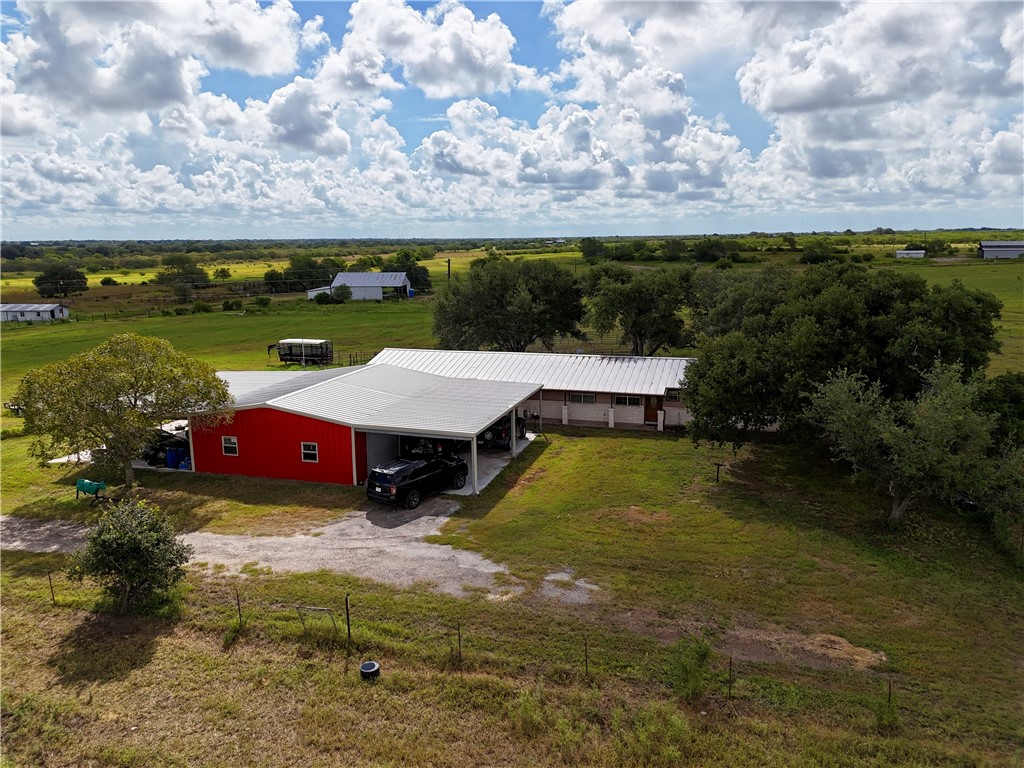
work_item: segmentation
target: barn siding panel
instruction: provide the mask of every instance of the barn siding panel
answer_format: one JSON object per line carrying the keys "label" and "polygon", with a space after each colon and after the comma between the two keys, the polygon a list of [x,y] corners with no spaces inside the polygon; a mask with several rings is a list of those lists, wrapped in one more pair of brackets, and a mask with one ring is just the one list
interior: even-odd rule
{"label": "barn siding panel", "polygon": [[[352,476],[352,440],[350,427],[266,408],[235,411],[233,422],[210,428],[192,428],[191,437],[195,471],[343,484],[354,484]],[[317,442],[319,462],[302,462],[301,442]],[[222,451],[222,436],[235,436],[238,441],[239,456],[225,456]]]}

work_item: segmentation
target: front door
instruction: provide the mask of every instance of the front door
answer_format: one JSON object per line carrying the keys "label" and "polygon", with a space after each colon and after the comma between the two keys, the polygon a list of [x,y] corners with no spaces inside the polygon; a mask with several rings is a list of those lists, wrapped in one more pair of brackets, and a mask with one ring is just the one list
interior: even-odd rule
{"label": "front door", "polygon": [[645,423],[657,423],[657,414],[662,406],[662,398],[655,396],[648,396],[645,398],[644,415],[644,419]]}

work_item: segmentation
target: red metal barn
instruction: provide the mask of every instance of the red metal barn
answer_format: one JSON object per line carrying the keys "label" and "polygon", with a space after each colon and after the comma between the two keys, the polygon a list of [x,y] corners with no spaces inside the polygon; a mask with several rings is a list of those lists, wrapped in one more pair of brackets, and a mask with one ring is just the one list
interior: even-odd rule
{"label": "red metal barn", "polygon": [[[236,410],[232,422],[211,427],[191,427],[193,466],[195,471],[354,485],[353,429],[348,426],[266,407]],[[363,462],[365,466],[365,440]]]}

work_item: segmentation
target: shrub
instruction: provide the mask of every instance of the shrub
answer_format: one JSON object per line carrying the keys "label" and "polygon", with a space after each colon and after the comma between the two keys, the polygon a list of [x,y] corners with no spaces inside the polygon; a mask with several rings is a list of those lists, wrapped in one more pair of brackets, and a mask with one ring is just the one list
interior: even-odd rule
{"label": "shrub", "polygon": [[175,313],[172,310],[168,309],[162,309],[161,311],[161,315],[164,316],[174,316]]}
{"label": "shrub", "polygon": [[733,268],[733,262],[729,257],[724,257],[715,262],[714,267],[718,269],[729,269]]}
{"label": "shrub", "polygon": [[271,302],[271,298],[268,296],[257,296],[254,300],[255,305],[259,307],[265,308],[270,306]]}
{"label": "shrub", "polygon": [[242,309],[242,301],[239,299],[225,299],[223,302],[223,309],[225,312],[230,311],[238,311]]}
{"label": "shrub", "polygon": [[315,304],[320,305],[327,305],[334,304],[335,302],[332,296],[327,292],[326,292],[316,294],[313,300]]}
{"label": "shrub", "polygon": [[213,312],[213,307],[209,303],[202,301],[195,301],[193,305],[192,311],[194,314],[199,313],[208,313]]}
{"label": "shrub", "polygon": [[178,316],[183,316],[191,313],[190,308],[178,306],[174,308],[174,314]]}
{"label": "shrub", "polygon": [[100,286],[116,286],[121,284],[117,280],[112,277],[107,276],[100,280]]}
{"label": "shrub", "polygon": [[89,533],[85,548],[74,553],[67,571],[68,579],[81,581],[87,578],[99,584],[122,613],[157,600],[166,600],[168,591],[185,577],[184,566],[192,556],[192,547],[178,540],[170,523],[157,507],[138,499],[123,499],[107,509]]}
{"label": "shrub", "polygon": [[705,689],[708,663],[712,652],[710,644],[704,638],[693,641],[679,641],[670,648],[670,656],[665,672],[670,687],[679,695],[688,700],[699,699],[704,693]]}

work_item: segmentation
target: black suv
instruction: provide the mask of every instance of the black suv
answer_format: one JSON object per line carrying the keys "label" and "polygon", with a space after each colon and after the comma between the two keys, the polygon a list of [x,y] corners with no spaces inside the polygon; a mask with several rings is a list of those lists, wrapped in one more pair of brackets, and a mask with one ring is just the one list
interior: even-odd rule
{"label": "black suv", "polygon": [[[476,437],[478,446],[490,448],[496,447],[508,450],[511,446],[511,416],[507,415],[490,426]],[[516,417],[516,436],[517,440],[525,439],[526,431],[526,420]]]}
{"label": "black suv", "polygon": [[415,509],[424,497],[452,488],[460,489],[465,486],[468,470],[467,462],[458,456],[411,459],[394,459],[377,465],[371,470],[367,479],[367,498],[374,502],[400,504],[409,509]]}

